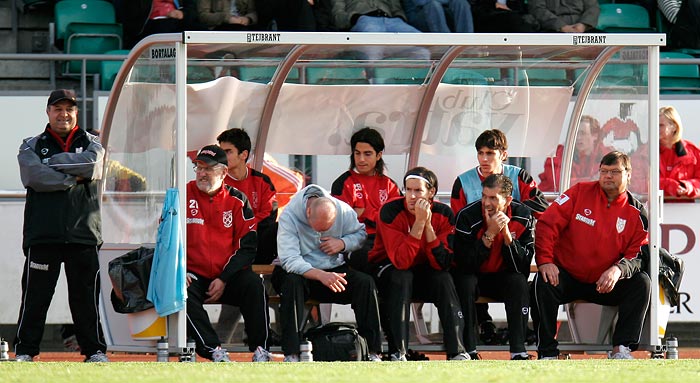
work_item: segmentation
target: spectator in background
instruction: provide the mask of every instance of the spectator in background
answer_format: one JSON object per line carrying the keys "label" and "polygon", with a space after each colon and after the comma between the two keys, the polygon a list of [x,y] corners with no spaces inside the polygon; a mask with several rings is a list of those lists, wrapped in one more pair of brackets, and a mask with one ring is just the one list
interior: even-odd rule
{"label": "spectator in background", "polygon": [[454,33],[474,33],[474,28],[470,4],[467,0],[401,0],[408,22],[413,26],[424,32]]}
{"label": "spectator in background", "polygon": [[330,10],[330,0],[256,0],[255,5],[259,18],[259,26],[263,29],[269,29],[281,31],[317,31],[317,24],[316,11],[323,8],[324,2]]}
{"label": "spectator in background", "polygon": [[600,11],[599,5],[597,0],[529,0],[528,7],[531,16],[532,14],[539,24],[541,32],[550,32],[573,33],[596,32],[596,28]]}
{"label": "spectator in background", "polygon": [[[582,181],[590,181],[597,178],[598,168],[598,159],[605,150],[600,139],[601,129],[600,124],[596,118],[585,114],[581,118],[575,144],[571,168],[570,186]],[[553,192],[559,191],[563,150],[563,145],[557,145],[556,154],[554,158],[548,157],[545,162],[543,172],[539,174],[540,183],[539,190]]]}
{"label": "spectator in background", "polygon": [[478,33],[528,33],[537,32],[539,29],[538,23],[533,16],[527,13],[527,5],[521,0],[470,0],[472,13],[474,22],[474,31]]}
{"label": "spectator in background", "polygon": [[669,40],[670,46],[674,48],[689,48],[696,49],[700,48],[700,0],[657,0],[658,8],[664,16],[671,24]]}
{"label": "spectator in background", "polygon": [[257,26],[258,18],[254,0],[197,0],[197,8],[199,21],[206,26],[208,30],[229,31],[237,31],[254,30]]}
{"label": "spectator in background", "polygon": [[124,48],[130,49],[140,40],[152,34],[163,33],[177,33],[186,30],[198,30],[202,29],[197,20],[196,0],[123,0],[114,2],[115,10],[118,22],[122,23],[124,32]]}
{"label": "spectator in background", "polygon": [[339,176],[333,183],[331,190],[332,195],[350,205],[357,213],[359,221],[364,224],[367,232],[367,239],[362,247],[348,255],[348,263],[353,267],[363,270],[367,263],[367,252],[372,249],[376,233],[376,227],[380,208],[386,201],[402,195],[398,186],[391,178],[383,174],[385,165],[382,156],[385,146],[383,138],[377,130],[367,127],[354,133],[351,137],[350,169]]}
{"label": "spectator in background", "polygon": [[683,128],[680,115],[673,106],[665,106],[660,108],[659,114],[660,182],[660,187],[664,192],[664,196],[672,197],[700,198],[700,149],[689,141],[682,139]]}
{"label": "spectator in background", "polygon": [[626,189],[632,175],[631,161],[627,155],[616,150],[605,155],[600,162],[598,181],[578,183],[558,197],[537,221],[535,233],[536,262],[539,270],[532,284],[531,297],[533,323],[538,336],[538,359],[557,359],[559,354],[558,344],[556,338],[558,306],[579,299],[583,299],[596,304],[618,307],[618,317],[612,337],[613,349],[610,359],[633,359],[631,353],[639,344],[643,325],[650,301],[650,278],[642,269],[641,251],[643,246],[648,246],[648,220],[645,207]]}

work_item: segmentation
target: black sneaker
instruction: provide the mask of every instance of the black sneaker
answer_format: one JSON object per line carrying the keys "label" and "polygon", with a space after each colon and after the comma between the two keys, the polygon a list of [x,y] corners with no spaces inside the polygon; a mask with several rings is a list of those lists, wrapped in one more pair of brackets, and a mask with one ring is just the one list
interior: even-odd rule
{"label": "black sneaker", "polygon": [[481,355],[477,352],[472,352],[468,353],[472,361],[473,360],[480,360],[482,359]]}
{"label": "black sneaker", "polygon": [[526,353],[520,353],[522,354],[517,354],[512,356],[511,359],[512,360],[531,360],[535,357],[534,356]]}

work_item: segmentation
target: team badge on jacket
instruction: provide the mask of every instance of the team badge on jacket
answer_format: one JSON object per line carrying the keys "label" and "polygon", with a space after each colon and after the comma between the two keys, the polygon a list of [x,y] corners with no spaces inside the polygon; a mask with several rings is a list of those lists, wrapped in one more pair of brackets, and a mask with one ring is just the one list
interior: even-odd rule
{"label": "team badge on jacket", "polygon": [[232,211],[230,210],[228,211],[224,211],[223,214],[223,221],[224,227],[229,228],[232,226],[233,217],[232,215]]}
{"label": "team badge on jacket", "polygon": [[616,225],[616,228],[618,233],[622,233],[624,230],[626,223],[626,219],[623,219],[618,217]]}

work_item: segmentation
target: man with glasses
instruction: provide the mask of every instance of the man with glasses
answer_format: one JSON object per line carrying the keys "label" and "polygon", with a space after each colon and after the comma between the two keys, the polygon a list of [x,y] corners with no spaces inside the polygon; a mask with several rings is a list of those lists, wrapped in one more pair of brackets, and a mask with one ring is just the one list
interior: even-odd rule
{"label": "man with glasses", "polygon": [[611,359],[633,359],[631,352],[638,348],[643,324],[650,300],[650,278],[642,270],[641,247],[648,246],[648,220],[645,208],[627,189],[631,176],[631,165],[629,156],[614,150],[603,157],[599,166],[599,180],[577,184],[558,197],[539,219],[536,225],[535,257],[539,272],[535,278],[531,292],[532,316],[538,338],[538,359],[557,359],[559,354],[558,343],[555,339],[558,305],[580,299],[602,305],[618,307],[618,318],[612,338],[613,346]]}
{"label": "man with glasses", "polygon": [[236,189],[224,185],[228,163],[226,153],[219,146],[209,145],[201,149],[194,161],[195,179],[187,184],[187,294],[187,318],[188,336],[194,338],[198,355],[216,362],[230,362],[226,349],[221,349],[221,343],[202,304],[209,303],[223,303],[239,307],[244,319],[249,348],[255,362],[271,361],[267,343],[269,323],[266,292],[261,278],[250,269],[256,254],[257,241],[256,228],[253,211],[245,195]]}

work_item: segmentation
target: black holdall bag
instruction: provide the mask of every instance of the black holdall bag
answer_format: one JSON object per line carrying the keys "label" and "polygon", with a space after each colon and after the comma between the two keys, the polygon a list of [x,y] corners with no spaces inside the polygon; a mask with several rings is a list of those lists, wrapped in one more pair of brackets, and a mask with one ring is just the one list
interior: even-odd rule
{"label": "black holdall bag", "polygon": [[140,247],[112,260],[109,262],[108,273],[113,286],[111,294],[111,299],[114,310],[118,313],[134,313],[146,310],[153,307],[153,303],[147,300],[147,294],[154,251],[154,248]]}
{"label": "black holdall bag", "polygon": [[333,322],[307,330],[304,337],[312,343],[312,352],[314,361],[368,361],[368,349],[366,340],[358,332],[354,324]]}

